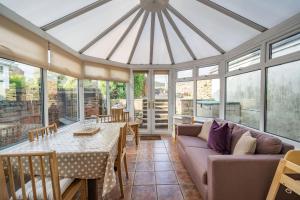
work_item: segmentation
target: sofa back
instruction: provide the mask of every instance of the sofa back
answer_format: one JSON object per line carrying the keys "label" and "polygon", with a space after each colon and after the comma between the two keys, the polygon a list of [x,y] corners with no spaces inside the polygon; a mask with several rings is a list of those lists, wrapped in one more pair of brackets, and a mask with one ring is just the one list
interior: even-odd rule
{"label": "sofa back", "polygon": [[222,124],[226,123],[226,121],[229,125],[229,131],[230,131],[232,135],[231,144],[231,153],[232,153],[235,147],[235,146],[240,138],[246,131],[250,131],[250,132],[252,136],[253,137],[257,139],[256,149],[255,154],[284,154],[288,151],[294,149],[294,146],[289,144],[284,143],[278,138],[258,130],[254,129],[238,124],[219,119],[217,121]]}

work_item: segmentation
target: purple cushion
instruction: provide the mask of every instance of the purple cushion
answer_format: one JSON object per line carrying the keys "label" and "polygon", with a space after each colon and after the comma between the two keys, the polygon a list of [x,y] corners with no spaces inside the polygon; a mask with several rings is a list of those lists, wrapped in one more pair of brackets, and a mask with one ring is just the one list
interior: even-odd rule
{"label": "purple cushion", "polygon": [[214,120],[211,127],[209,134],[208,141],[208,147],[220,153],[225,154],[229,154],[230,152],[230,145],[229,141],[231,140],[230,135],[228,129],[228,123],[227,123],[222,126],[221,126]]}

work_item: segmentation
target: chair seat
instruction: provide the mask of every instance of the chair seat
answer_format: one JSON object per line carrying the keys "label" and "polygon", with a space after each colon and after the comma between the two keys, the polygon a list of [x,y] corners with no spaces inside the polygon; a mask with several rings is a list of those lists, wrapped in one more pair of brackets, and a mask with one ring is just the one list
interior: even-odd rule
{"label": "chair seat", "polygon": [[[62,194],[63,194],[72,183],[75,179],[69,178],[63,178],[59,180],[60,184],[61,195]],[[35,180],[37,195],[37,199],[39,200],[43,200],[43,190],[42,181],[40,177],[36,177]],[[53,199],[52,184],[50,176],[45,179],[46,181],[47,199],[47,200],[51,200]],[[25,184],[26,192],[26,193],[28,200],[34,199],[33,196],[32,188],[32,184],[31,181],[30,181]],[[22,188],[21,188],[16,191],[16,195],[17,199],[23,199],[22,192]]]}

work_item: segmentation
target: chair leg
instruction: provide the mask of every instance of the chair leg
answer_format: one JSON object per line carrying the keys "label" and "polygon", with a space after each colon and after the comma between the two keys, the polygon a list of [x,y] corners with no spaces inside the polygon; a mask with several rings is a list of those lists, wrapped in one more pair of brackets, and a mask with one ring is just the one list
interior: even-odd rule
{"label": "chair leg", "polygon": [[127,161],[126,154],[124,156],[124,164],[126,175],[127,180],[129,178],[127,165]]}
{"label": "chair leg", "polygon": [[121,198],[124,198],[123,183],[122,179],[122,175],[121,170],[122,172],[121,166],[121,162],[119,162],[117,168],[118,175],[120,188],[121,194]]}
{"label": "chair leg", "polygon": [[84,200],[88,199],[87,190],[87,181],[88,180],[84,179],[82,180],[81,181],[80,196],[80,200]]}

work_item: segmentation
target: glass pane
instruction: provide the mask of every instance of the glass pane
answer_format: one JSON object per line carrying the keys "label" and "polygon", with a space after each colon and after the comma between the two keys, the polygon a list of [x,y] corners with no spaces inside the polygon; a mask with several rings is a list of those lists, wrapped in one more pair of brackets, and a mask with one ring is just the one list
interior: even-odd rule
{"label": "glass pane", "polygon": [[7,147],[13,144],[27,139],[29,130],[43,126],[42,125],[42,120],[43,116],[42,111],[41,77],[41,69],[20,63],[0,58],[0,149]]}
{"label": "glass pane", "polygon": [[297,34],[280,41],[275,43],[271,45],[271,58],[275,58],[278,57],[292,53],[299,51],[300,51],[300,33]]}
{"label": "glass pane", "polygon": [[288,63],[273,67],[267,68],[267,111],[266,130],[269,132],[300,142],[299,126],[300,118],[300,61],[296,61],[294,62]]}
{"label": "glass pane", "polygon": [[206,118],[218,118],[219,116],[220,95],[220,79],[212,79],[210,80],[201,80],[197,81],[197,94],[196,107],[197,111],[196,116],[198,116]]}
{"label": "glass pane", "polygon": [[150,39],[151,19],[151,15],[149,14],[147,21],[145,25],[142,33],[138,43],[132,59],[132,64],[149,64],[150,60]]}
{"label": "glass pane", "polygon": [[255,64],[260,63],[260,57],[261,51],[259,50],[257,50],[253,52],[239,58],[229,62],[228,65],[228,71],[232,71],[241,69]]}
{"label": "glass pane", "polygon": [[226,119],[238,123],[243,124],[250,127],[259,129],[260,113],[260,71],[255,71],[253,72],[247,73],[235,76],[229,77],[227,78],[226,87]]}
{"label": "glass pane", "polygon": [[107,113],[107,106],[106,87],[106,81],[90,80],[85,80],[83,81],[84,89],[84,103],[85,117],[89,117],[93,115],[106,115]]}
{"label": "glass pane", "polygon": [[198,28],[205,34],[211,38],[212,40],[226,51],[230,50],[247,41],[257,35],[262,33],[226,15],[195,0],[170,0],[169,3],[176,9],[186,18]]}
{"label": "glass pane", "polygon": [[141,122],[140,127],[140,128],[147,129],[148,117],[148,92],[149,88],[148,83],[148,72],[134,72],[134,113],[135,121],[137,121]]}
{"label": "glass pane", "polygon": [[[56,38],[60,40],[72,48],[76,51],[78,51],[95,38],[119,19],[129,11],[140,2],[137,0],[114,0],[106,3],[101,6],[83,14],[56,27],[47,31],[49,33]],[[117,37],[112,38],[114,41],[118,39]],[[118,27],[123,25],[119,24]]]}
{"label": "glass pane", "polygon": [[120,82],[111,81],[110,83],[109,81],[110,95],[110,106],[113,107],[121,107],[126,108],[126,83]]}
{"label": "glass pane", "polygon": [[155,129],[168,129],[168,74],[154,74],[154,84],[155,100],[154,104],[155,120]]}
{"label": "glass pane", "polygon": [[177,78],[188,78],[192,77],[193,72],[191,68],[190,70],[186,70],[178,71],[177,74]]}
{"label": "glass pane", "polygon": [[178,63],[193,60],[189,53],[186,49],[182,42],[165,16],[163,14],[163,19],[165,24],[166,30],[170,44],[171,49],[174,59],[175,63]]}
{"label": "glass pane", "polygon": [[217,65],[213,65],[215,66],[203,67],[199,68],[198,71],[198,76],[202,76],[215,75],[219,73],[218,68],[220,67]]}
{"label": "glass pane", "polygon": [[164,38],[159,20],[157,15],[155,15],[155,26],[154,35],[153,54],[153,64],[171,64],[171,63],[167,48]]}
{"label": "glass pane", "polygon": [[108,33],[102,38],[92,46],[86,51],[83,53],[90,56],[98,57],[106,59],[110,52],[116,44],[119,39],[125,31],[134,17],[138,11],[137,11],[134,13],[129,17],[125,20],[119,25]]}
{"label": "glass pane", "polygon": [[194,85],[193,81],[188,81],[190,82],[176,82],[176,114],[187,115],[193,115],[193,91],[194,93],[193,85]]}
{"label": "glass pane", "polygon": [[57,0],[28,0],[24,1],[16,0],[0,0],[0,4],[1,3],[14,11],[32,23],[39,27],[47,24],[62,17],[67,15],[96,1],[97,0],[63,0],[65,1]]}
{"label": "glass pane", "polygon": [[122,42],[112,56],[110,60],[123,63],[127,63],[137,35],[140,25],[142,21],[143,16],[142,14],[130,31]]}
{"label": "glass pane", "polygon": [[296,0],[281,1],[267,0],[253,0],[249,1],[237,0],[211,0],[216,3],[232,11],[255,22],[268,28],[270,28],[280,23],[298,13],[300,9],[300,1]]}
{"label": "glass pane", "polygon": [[201,37],[195,32],[191,29],[178,18],[170,12],[169,13],[180,31],[195,55],[198,59],[213,56],[221,54],[205,40]]}
{"label": "glass pane", "polygon": [[78,121],[78,79],[68,76],[48,71],[47,76],[48,82],[47,80],[48,98],[48,110],[49,124],[55,123],[60,126],[68,125]]}

